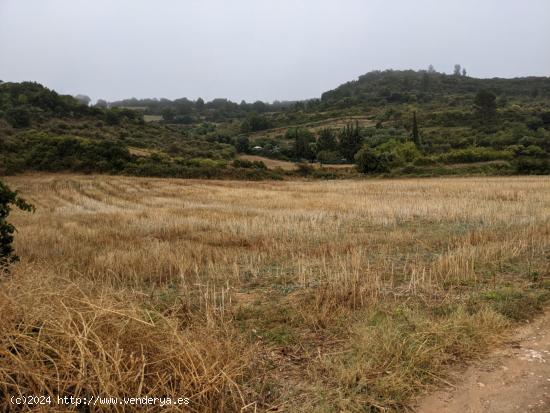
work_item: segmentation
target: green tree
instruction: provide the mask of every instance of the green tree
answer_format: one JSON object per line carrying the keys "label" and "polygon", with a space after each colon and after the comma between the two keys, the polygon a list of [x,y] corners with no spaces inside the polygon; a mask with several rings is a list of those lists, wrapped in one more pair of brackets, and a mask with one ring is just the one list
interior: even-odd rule
{"label": "green tree", "polygon": [[362,139],[358,122],[356,121],[355,125],[351,124],[346,125],[342,130],[340,134],[339,148],[341,153],[347,161],[352,162],[354,161],[354,157],[360,148]]}
{"label": "green tree", "polygon": [[413,121],[412,132],[413,140],[418,149],[421,145],[421,139],[419,133],[418,125],[417,121],[416,112],[413,112]]}
{"label": "green tree", "polygon": [[357,169],[362,173],[377,173],[388,172],[391,168],[392,159],[389,153],[381,152],[374,148],[365,145],[358,151],[354,157]]}
{"label": "green tree", "polygon": [[311,161],[315,159],[315,151],[314,149],[315,139],[312,133],[308,129],[302,128],[293,128],[288,130],[287,129],[286,137],[294,140],[294,154],[297,159],[307,159]]}
{"label": "green tree", "polygon": [[492,92],[488,90],[484,89],[479,91],[476,95],[474,101],[474,106],[476,110],[481,116],[485,117],[489,117],[495,114],[496,110],[496,95]]}
{"label": "green tree", "polygon": [[195,104],[196,110],[200,113],[203,111],[205,104],[204,100],[200,97],[196,100]]}
{"label": "green tree", "polygon": [[245,133],[259,131],[267,129],[271,127],[271,123],[267,117],[259,114],[255,112],[250,113],[247,118],[241,125],[241,132]]}
{"label": "green tree", "polygon": [[162,116],[164,121],[168,122],[172,122],[174,120],[175,116],[175,112],[172,108],[168,107],[164,109],[163,109],[161,113]]}
{"label": "green tree", "polygon": [[12,191],[7,185],[0,181],[0,270],[5,270],[7,266],[13,262],[18,260],[18,258],[13,252],[13,248],[12,244],[13,240],[13,235],[16,230],[14,226],[6,220],[13,206],[25,211],[34,211],[34,206],[28,203],[18,195],[16,191]]}
{"label": "green tree", "polygon": [[430,76],[427,71],[422,73],[421,84],[421,89],[424,91],[428,91],[430,88],[431,83]]}
{"label": "green tree", "polygon": [[323,128],[320,132],[319,136],[317,140],[317,147],[318,151],[335,151],[337,148],[337,143],[335,135],[332,129],[328,128]]}
{"label": "green tree", "polygon": [[405,164],[413,161],[417,158],[421,156],[415,144],[410,141],[401,142],[396,139],[391,139],[376,147],[376,150],[381,154],[385,154],[390,166],[393,167],[397,167],[405,165]]}
{"label": "green tree", "polygon": [[250,146],[249,140],[247,136],[242,136],[237,138],[235,143],[235,147],[238,153],[245,153],[249,152]]}

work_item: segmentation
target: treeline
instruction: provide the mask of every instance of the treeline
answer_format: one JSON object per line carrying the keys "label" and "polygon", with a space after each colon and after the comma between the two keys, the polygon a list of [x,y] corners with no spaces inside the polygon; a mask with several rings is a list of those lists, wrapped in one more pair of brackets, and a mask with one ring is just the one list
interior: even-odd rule
{"label": "treeline", "polygon": [[[281,112],[292,108],[296,103],[287,101],[282,102],[276,101],[272,103],[267,103],[260,101],[249,103],[242,101],[238,104],[227,99],[219,98],[206,102],[201,97],[194,101],[186,98],[182,98],[173,100],[165,99],[137,99],[133,98],[124,100],[108,103],[109,107],[114,108],[130,108],[138,110],[147,115],[160,115],[165,122],[179,124],[191,124],[201,120],[212,121],[218,122],[233,119],[242,119],[253,114],[257,115],[272,112]],[[101,102],[100,106],[106,106],[108,102]]]}
{"label": "treeline", "polygon": [[72,96],[61,95],[35,82],[24,82],[18,83],[0,82],[0,119],[4,119],[8,124],[15,128],[25,128],[46,122],[54,118],[63,118],[74,119],[91,118],[104,120],[107,124],[115,125],[125,121],[137,123],[143,123],[143,118],[141,114],[135,111],[127,109],[110,109],[88,106]]}

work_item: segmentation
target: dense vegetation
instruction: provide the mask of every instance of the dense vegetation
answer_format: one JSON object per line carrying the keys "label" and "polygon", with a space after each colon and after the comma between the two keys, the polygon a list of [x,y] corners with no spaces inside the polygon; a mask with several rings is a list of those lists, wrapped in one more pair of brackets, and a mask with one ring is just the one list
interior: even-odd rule
{"label": "dense vegetation", "polygon": [[[368,174],[417,175],[466,174],[545,174],[550,172],[550,78],[535,77],[512,79],[474,79],[459,70],[452,75],[438,73],[431,68],[426,71],[397,71],[371,72],[323,94],[321,98],[301,102],[235,103],[220,98],[207,103],[202,100],[133,99],[110,103],[101,100],[91,107],[86,96],[62,96],[36,83],[0,83],[0,173],[11,174],[27,170],[101,172],[150,176],[223,177],[253,179],[280,178],[287,174],[309,174],[309,168],[301,167],[295,172],[270,170],[234,160],[240,154],[251,154],[295,162],[318,162],[322,164],[355,163],[359,172]],[[334,173],[316,175],[334,177]]]}

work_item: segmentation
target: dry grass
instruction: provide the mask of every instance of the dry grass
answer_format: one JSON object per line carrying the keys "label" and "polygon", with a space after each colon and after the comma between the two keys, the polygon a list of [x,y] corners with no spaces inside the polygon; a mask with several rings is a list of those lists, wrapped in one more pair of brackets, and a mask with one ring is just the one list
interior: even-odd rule
{"label": "dry grass", "polygon": [[25,394],[190,397],[190,411],[367,411],[402,410],[414,394],[443,379],[447,366],[482,354],[503,336],[512,321],[524,318],[541,309],[547,286],[550,224],[550,179],[541,177],[305,182],[224,182],[95,176],[47,175],[15,177],[7,181],[38,207],[33,216],[15,212],[12,218],[18,229],[15,248],[22,259],[0,285],[0,410],[15,410],[1,395]]}
{"label": "dry grass", "polygon": [[[298,168],[297,164],[292,162],[272,159],[256,155],[242,155],[238,158],[250,161],[261,161],[266,165],[268,169],[279,169],[292,171],[293,170],[297,170]],[[322,167],[326,169],[350,169],[355,168],[355,164],[325,164],[321,165],[320,163],[316,162],[314,163],[308,163],[308,165],[314,168],[318,169]]]}

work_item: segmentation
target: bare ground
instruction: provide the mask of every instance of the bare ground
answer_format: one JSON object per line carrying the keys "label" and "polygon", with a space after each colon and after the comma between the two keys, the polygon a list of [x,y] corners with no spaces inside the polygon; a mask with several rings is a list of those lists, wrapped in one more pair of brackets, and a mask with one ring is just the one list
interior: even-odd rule
{"label": "bare ground", "polygon": [[498,350],[487,359],[456,374],[455,386],[449,386],[421,400],[416,410],[417,413],[501,413],[524,412],[543,413],[550,413],[550,313],[548,312],[533,322],[518,329],[517,333],[508,340],[505,347]]}

